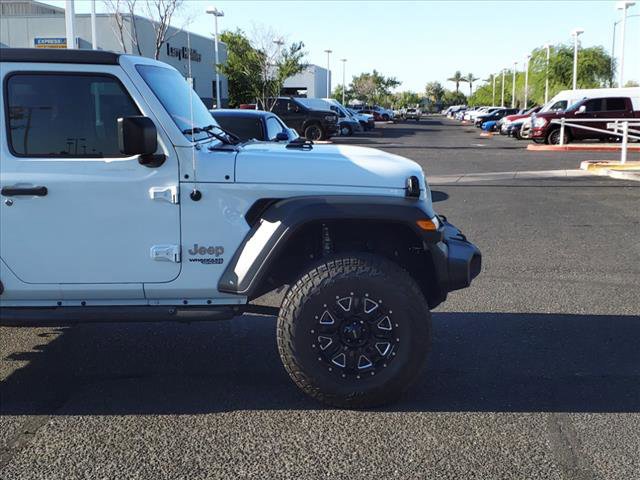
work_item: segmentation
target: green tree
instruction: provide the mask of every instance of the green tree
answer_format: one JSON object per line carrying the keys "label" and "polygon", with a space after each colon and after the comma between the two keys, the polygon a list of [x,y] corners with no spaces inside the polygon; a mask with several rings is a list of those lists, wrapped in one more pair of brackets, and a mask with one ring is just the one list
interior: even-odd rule
{"label": "green tree", "polygon": [[393,101],[394,107],[400,107],[398,108],[409,107],[414,107],[421,103],[421,98],[417,93],[409,91],[402,91],[404,92],[399,92],[393,95]]}
{"label": "green tree", "polygon": [[278,96],[286,79],[304,70],[308,65],[303,61],[306,54],[303,42],[295,42],[287,46],[282,46],[271,43],[262,46],[248,39],[241,29],[234,32],[223,32],[220,39],[227,44],[227,63],[219,65],[220,72],[228,77],[230,105],[237,106],[242,103],[259,102],[265,109],[270,109],[273,102],[269,100]]}
{"label": "green tree", "polygon": [[481,78],[475,77],[473,73],[468,73],[463,79],[463,81],[469,83],[470,95],[472,95],[473,91],[473,83]]}
{"label": "green tree", "polygon": [[426,84],[425,89],[425,93],[427,98],[431,103],[436,104],[441,104],[443,96],[445,92],[444,88],[440,82],[434,81]]}
{"label": "green tree", "polygon": [[625,83],[624,87],[640,87],[640,83],[634,80],[630,80]]}
{"label": "green tree", "polygon": [[461,82],[465,81],[463,76],[460,71],[456,71],[453,76],[447,79],[447,81],[454,82],[456,87],[456,93],[460,92],[459,91],[459,86]]}
{"label": "green tree", "polygon": [[391,90],[402,83],[394,77],[386,77],[375,70],[371,73],[364,73],[353,77],[350,87],[356,98],[370,104],[374,103],[382,105],[389,106],[391,102]]}
{"label": "green tree", "polygon": [[227,59],[226,63],[218,65],[220,72],[226,76],[228,80],[229,96],[229,102],[231,107],[237,107],[241,104],[246,103],[251,103],[256,101],[255,90],[256,92],[255,84],[260,82],[260,68],[259,53],[251,45],[248,39],[240,29],[234,32],[228,31],[223,32],[220,36],[221,41],[225,43],[227,47]]}
{"label": "green tree", "polygon": [[443,95],[442,102],[443,102],[442,107],[445,108],[449,106],[456,105],[463,105],[467,103],[467,97],[462,93],[458,91],[454,92],[447,89]]}

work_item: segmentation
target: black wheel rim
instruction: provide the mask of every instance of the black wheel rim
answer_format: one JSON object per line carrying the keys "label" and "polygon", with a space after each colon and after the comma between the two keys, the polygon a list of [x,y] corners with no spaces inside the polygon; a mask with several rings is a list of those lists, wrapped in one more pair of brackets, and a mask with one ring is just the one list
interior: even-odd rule
{"label": "black wheel rim", "polygon": [[321,136],[321,133],[319,128],[314,126],[313,127],[309,127],[307,130],[307,138],[311,140],[319,140]]}
{"label": "black wheel rim", "polygon": [[324,304],[322,308],[315,316],[315,326],[311,331],[312,347],[318,351],[318,358],[330,372],[342,377],[360,379],[375,375],[386,368],[397,354],[400,340],[397,335],[398,326],[393,319],[393,311],[387,308],[382,299],[371,297],[367,292],[360,296],[351,293],[343,296],[337,296],[332,304]]}

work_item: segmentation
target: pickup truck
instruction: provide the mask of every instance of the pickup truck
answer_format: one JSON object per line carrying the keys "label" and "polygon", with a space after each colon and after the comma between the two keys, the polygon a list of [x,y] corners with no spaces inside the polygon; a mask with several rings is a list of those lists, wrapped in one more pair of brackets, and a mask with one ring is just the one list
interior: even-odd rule
{"label": "pickup truck", "polygon": [[[481,251],[433,208],[429,186],[420,166],[409,159],[375,149],[342,145],[319,145],[300,139],[288,142],[245,142],[219,125],[178,70],[156,60],[104,51],[76,50],[0,49],[2,91],[0,96],[0,321],[16,325],[60,322],[195,319],[230,319],[245,312],[277,315],[277,344],[284,366],[295,383],[310,396],[329,405],[352,408],[370,407],[393,401],[413,382],[426,362],[430,335],[430,311],[445,300],[448,292],[468,287],[481,270]],[[252,301],[277,288],[285,293],[280,307],[266,307]]]}
{"label": "pickup truck", "polygon": [[[560,125],[551,121],[563,118],[568,122],[606,131],[608,122],[616,119],[635,118],[640,118],[640,95],[637,97],[623,97],[613,96],[594,98],[585,98],[576,102],[563,111],[551,111],[536,114],[531,117],[531,131],[530,136],[536,143],[560,144]],[[564,130],[564,145],[574,140],[597,139],[607,139],[612,137],[610,133],[601,132],[568,126]],[[596,119],[603,119],[601,122]]]}

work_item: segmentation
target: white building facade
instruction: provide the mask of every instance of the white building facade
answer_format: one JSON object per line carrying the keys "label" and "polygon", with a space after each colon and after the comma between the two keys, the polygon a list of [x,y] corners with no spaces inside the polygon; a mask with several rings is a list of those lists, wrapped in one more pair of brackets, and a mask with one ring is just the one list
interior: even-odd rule
{"label": "white building facade", "polygon": [[327,93],[327,80],[329,84],[329,92],[331,92],[331,72],[325,68],[315,65],[309,65],[304,71],[287,79],[284,83],[282,94],[286,95],[310,98],[322,98],[331,97]]}
{"label": "white building facade", "polygon": [[[65,10],[29,0],[0,0],[0,47],[25,48],[66,48]],[[215,78],[214,39],[170,27],[167,36],[168,40],[160,49],[158,59],[175,67],[186,79],[191,78],[194,89],[209,108],[215,101]],[[96,14],[97,48],[121,53],[127,53],[155,58],[155,23],[148,19],[138,16],[123,15],[123,29],[121,34],[114,16],[110,14]],[[77,14],[75,19],[76,45],[72,48],[92,49],[90,14]],[[220,87],[221,103],[224,107],[228,102],[228,82],[224,76],[220,74]],[[219,63],[225,64],[227,56],[226,45],[219,41],[218,46]]]}

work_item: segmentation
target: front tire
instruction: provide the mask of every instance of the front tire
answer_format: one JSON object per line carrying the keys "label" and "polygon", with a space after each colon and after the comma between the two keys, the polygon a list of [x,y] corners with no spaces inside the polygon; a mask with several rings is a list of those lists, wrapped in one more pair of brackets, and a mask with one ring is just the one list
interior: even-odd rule
{"label": "front tire", "polygon": [[278,347],[284,366],[295,383],[306,393],[315,399],[329,405],[346,408],[364,408],[382,405],[396,400],[420,373],[425,362],[430,338],[430,313],[425,298],[416,283],[405,270],[385,258],[366,254],[340,255],[325,261],[306,272],[291,286],[284,298],[278,319],[277,330]]}
{"label": "front tire", "polygon": [[319,124],[312,124],[305,127],[304,132],[304,137],[308,140],[317,141],[322,139],[326,137],[322,128]]}
{"label": "front tire", "polygon": [[[547,134],[546,143],[550,145],[560,145],[560,141],[561,135],[558,127]],[[563,144],[568,144],[571,139],[568,131],[565,127]]]}

